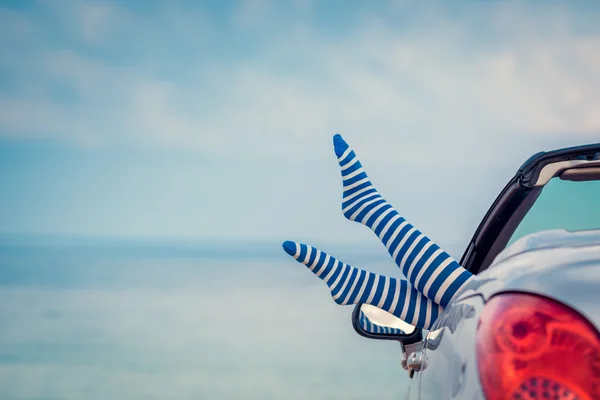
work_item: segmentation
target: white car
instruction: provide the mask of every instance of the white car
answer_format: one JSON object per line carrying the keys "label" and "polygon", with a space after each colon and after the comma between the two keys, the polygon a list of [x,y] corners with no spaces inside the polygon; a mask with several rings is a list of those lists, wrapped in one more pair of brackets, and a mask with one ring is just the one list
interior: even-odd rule
{"label": "white car", "polygon": [[368,338],[400,341],[403,353],[402,363],[411,379],[406,399],[491,399],[561,399],[600,400],[600,144],[537,153],[527,160],[500,194],[482,221],[461,260],[461,265],[477,276],[440,315],[430,331],[424,332],[370,306],[358,304],[353,313],[353,326],[358,333]]}

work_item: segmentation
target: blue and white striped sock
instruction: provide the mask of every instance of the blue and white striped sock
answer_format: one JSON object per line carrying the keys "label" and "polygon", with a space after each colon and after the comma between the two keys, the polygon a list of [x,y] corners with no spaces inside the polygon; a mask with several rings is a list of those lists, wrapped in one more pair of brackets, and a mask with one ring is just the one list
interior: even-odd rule
{"label": "blue and white striped sock", "polygon": [[335,135],[333,140],[335,152],[341,169],[343,188],[342,211],[347,219],[358,222],[370,228],[380,239],[404,275],[418,291],[445,308],[455,294],[474,276],[462,267],[447,253],[402,217],[378,192],[369,179],[355,153],[340,135]]}
{"label": "blue and white striped sock", "polygon": [[382,326],[371,321],[364,313],[365,312],[360,311],[359,322],[364,331],[371,333],[385,334],[390,335],[402,335],[406,333],[399,328],[395,328],[387,326]]}
{"label": "blue and white striped sock", "polygon": [[352,267],[313,247],[295,242],[285,241],[282,246],[285,251],[299,262],[305,265],[329,287],[333,300],[340,305],[364,303],[372,305],[388,312],[406,322],[417,327],[428,329],[436,320],[441,310],[440,306],[428,299],[416,290],[406,280],[399,280]]}

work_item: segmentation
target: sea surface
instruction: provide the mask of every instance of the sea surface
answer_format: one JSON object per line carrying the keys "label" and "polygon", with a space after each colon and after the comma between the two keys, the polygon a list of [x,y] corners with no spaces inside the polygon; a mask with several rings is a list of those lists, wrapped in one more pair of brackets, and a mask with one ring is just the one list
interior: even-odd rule
{"label": "sea surface", "polygon": [[[400,365],[401,352],[398,343],[364,339],[354,332],[350,320],[352,307],[339,307],[331,299],[325,285],[281,250],[279,242],[248,243],[111,239],[59,237],[0,236],[0,399],[346,399],[398,399],[407,391],[408,377]],[[350,264],[389,274],[397,273],[383,248],[375,252],[348,245],[325,249]]]}

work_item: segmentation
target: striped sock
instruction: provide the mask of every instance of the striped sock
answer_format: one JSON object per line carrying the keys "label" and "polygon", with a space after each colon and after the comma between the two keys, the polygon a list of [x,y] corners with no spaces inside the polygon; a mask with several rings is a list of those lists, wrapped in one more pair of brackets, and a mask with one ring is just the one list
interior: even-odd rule
{"label": "striped sock", "polygon": [[333,300],[340,305],[366,303],[386,311],[408,323],[418,327],[428,329],[436,320],[441,310],[440,306],[432,302],[417,291],[406,280],[399,280],[355,268],[338,260],[331,256],[311,246],[289,241],[285,241],[283,245],[284,250],[298,261],[305,265],[329,287]]}
{"label": "striped sock", "polygon": [[363,330],[370,333],[374,333],[392,335],[402,335],[406,333],[399,328],[395,328],[387,326],[382,326],[371,321],[364,313],[365,312],[360,311],[359,322]]}
{"label": "striped sock", "polygon": [[355,153],[340,135],[335,135],[333,140],[335,152],[341,169],[343,184],[342,212],[347,219],[358,222],[370,228],[380,239],[404,275],[418,291],[445,308],[453,297],[473,275],[462,267],[446,252],[404,219],[378,192],[370,181]]}

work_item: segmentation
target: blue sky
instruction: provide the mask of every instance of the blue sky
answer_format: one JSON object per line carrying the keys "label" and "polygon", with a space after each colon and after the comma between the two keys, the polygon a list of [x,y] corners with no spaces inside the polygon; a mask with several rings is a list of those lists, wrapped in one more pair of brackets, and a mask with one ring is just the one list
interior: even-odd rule
{"label": "blue sky", "polygon": [[331,143],[333,133],[341,133],[356,149],[373,180],[387,198],[415,224],[448,247],[464,245],[494,198],[522,161],[536,151],[600,140],[600,8],[595,1],[561,2],[486,2],[346,1],[144,1],[39,1],[0,1],[0,232],[98,235],[294,239],[315,243],[374,240],[368,232],[345,221],[339,211],[340,181]]}

